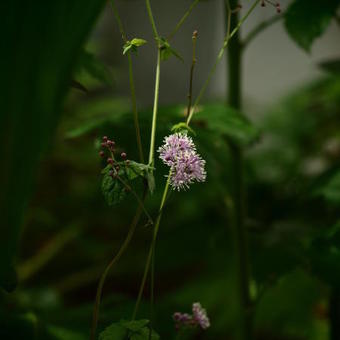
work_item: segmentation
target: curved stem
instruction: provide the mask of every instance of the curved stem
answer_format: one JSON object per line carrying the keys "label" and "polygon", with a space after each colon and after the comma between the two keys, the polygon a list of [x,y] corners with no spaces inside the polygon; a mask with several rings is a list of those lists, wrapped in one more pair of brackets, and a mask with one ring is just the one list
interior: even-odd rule
{"label": "curved stem", "polygon": [[[117,254],[113,258],[108,265],[104,271],[100,279],[97,290],[94,308],[90,339],[95,340],[97,326],[99,314],[99,310],[102,293],[104,284],[107,276],[109,272],[114,265],[120,258],[123,254],[127,248],[134,234],[137,225],[142,213],[143,209],[141,204],[139,204],[134,217],[132,221],[127,235]],[[147,190],[145,188],[143,201],[145,201],[146,197]]]}
{"label": "curved stem", "polygon": [[238,31],[244,22],[255,8],[260,1],[261,0],[255,0],[253,4],[247,12],[240,20],[236,26],[234,28],[230,34],[226,35],[222,46],[217,56],[216,60],[209,73],[207,78],[200,91],[195,101],[192,109],[187,119],[187,124],[188,126],[190,122],[194,113],[210,82],[212,77],[214,74],[216,70],[216,68],[222,58],[230,40]]}
{"label": "curved stem", "polygon": [[139,291],[137,299],[133,313],[132,318],[134,320],[137,314],[138,310],[141,300],[145,285],[150,266],[154,252],[156,242],[160,223],[164,206],[167,196],[169,188],[171,174],[169,172],[169,174],[164,190],[159,210],[159,214],[158,215],[155,223],[152,241],[147,258],[141,285]]}
{"label": "curved stem", "polygon": [[122,37],[123,41],[126,42],[127,40],[127,36],[124,29],[122,22],[117,9],[115,5],[115,1],[113,0],[110,1],[113,12],[117,21],[118,27]]}
{"label": "curved stem", "polygon": [[169,35],[167,39],[169,41],[171,40],[184,23],[189,15],[199,2],[201,0],[195,0],[190,6],[183,16],[177,24],[173,30]]}
{"label": "curved stem", "polygon": [[241,45],[243,49],[244,48],[247,47],[262,31],[269,27],[283,18],[283,15],[276,15],[271,18],[261,23],[256,27],[246,36]]}
{"label": "curved stem", "polygon": [[154,159],[155,137],[156,130],[157,116],[158,109],[159,91],[160,77],[160,73],[161,53],[160,48],[158,48],[157,56],[156,77],[155,82],[154,101],[153,110],[152,125],[150,142],[149,159],[149,165],[153,167]]}

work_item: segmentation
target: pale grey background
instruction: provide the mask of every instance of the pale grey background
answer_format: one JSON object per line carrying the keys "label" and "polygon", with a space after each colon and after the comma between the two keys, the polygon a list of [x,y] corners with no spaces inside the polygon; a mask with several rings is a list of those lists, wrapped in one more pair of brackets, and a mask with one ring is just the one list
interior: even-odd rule
{"label": "pale grey background", "polygon": [[[243,84],[245,109],[253,113],[260,113],[286,94],[293,92],[305,83],[322,75],[317,66],[319,62],[340,56],[340,28],[334,21],[323,36],[315,42],[309,55],[295,44],[286,33],[282,19],[257,37],[246,50],[243,62]],[[185,58],[184,64],[175,58],[162,63],[161,74],[160,99],[161,104],[177,103],[186,101],[191,54],[191,37],[193,30],[197,29],[199,33],[197,48],[198,60],[195,76],[195,94],[198,91],[215,59],[224,37],[224,11],[223,0],[210,0],[199,3],[172,42],[172,46]],[[153,41],[151,29],[143,0],[131,0],[125,1],[117,0],[118,7],[126,29],[130,38],[137,37],[148,39],[148,44],[140,49],[139,56],[134,61],[138,101],[141,106],[152,105],[153,98],[156,51]],[[99,21],[92,40],[102,48],[102,58],[116,69],[116,93],[125,95],[129,94],[126,61],[121,52],[122,44],[115,19],[108,5]],[[189,0],[152,0],[151,2],[160,35],[166,36],[172,29],[191,3]],[[204,99],[223,98],[226,91],[226,71],[224,59],[220,65]],[[265,8],[258,6],[243,26],[242,31],[243,36],[262,21],[276,15],[275,9],[269,6]],[[248,0],[242,0],[243,15],[252,2]],[[281,1],[283,11],[291,1]]]}

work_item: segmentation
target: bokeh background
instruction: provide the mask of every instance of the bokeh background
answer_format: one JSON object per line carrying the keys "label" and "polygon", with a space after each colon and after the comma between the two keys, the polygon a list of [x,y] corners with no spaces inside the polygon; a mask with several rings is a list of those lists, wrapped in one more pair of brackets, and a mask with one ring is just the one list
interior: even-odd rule
{"label": "bokeh background", "polygon": [[[276,15],[281,17],[254,39],[244,51],[242,76],[243,112],[250,121],[227,116],[225,105],[228,88],[227,59],[222,60],[203,100],[202,112],[192,123],[199,152],[207,162],[208,180],[184,192],[171,194],[162,219],[156,254],[155,299],[153,326],[163,340],[177,337],[172,318],[174,311],[190,312],[192,303],[198,301],[207,309],[212,325],[206,332],[194,331],[182,335],[182,339],[238,339],[240,331],[240,311],[235,233],[230,223],[233,181],[231,152],[225,137],[233,138],[245,149],[246,223],[250,251],[251,293],[253,302],[255,339],[340,339],[340,226],[339,222],[340,180],[339,164],[340,148],[339,122],[340,114],[339,19],[324,8],[337,8],[337,1],[326,1],[309,12],[305,0],[281,1],[282,14],[276,14],[275,8],[258,6],[242,27],[241,37],[247,37],[254,27]],[[128,64],[122,53],[122,42],[111,7],[103,1],[83,1],[3,5],[3,42],[0,131],[1,183],[2,191],[0,195],[1,243],[0,339],[32,339],[81,340],[89,337],[93,306],[99,277],[125,238],[136,207],[136,202],[132,194],[117,206],[108,206],[101,192],[101,170],[105,165],[98,155],[102,135],[114,138],[118,152],[125,151],[130,159],[138,159],[129,93]],[[169,134],[172,125],[182,119],[187,99],[192,32],[198,29],[197,58],[194,80],[194,97],[198,93],[216,57],[225,33],[225,8],[222,0],[200,1],[171,43],[184,59],[172,58],[162,63],[159,117],[156,146]],[[99,332],[114,322],[130,318],[138,292],[152,232],[143,216],[127,250],[118,263],[110,272],[104,287],[98,328]],[[154,86],[156,52],[144,2],[140,0],[118,1],[117,7],[129,36],[143,38],[149,42],[133,58],[134,72],[144,151],[148,150]],[[286,29],[285,14],[294,2],[306,7],[304,14],[315,24],[319,13],[324,15],[320,31],[309,52],[303,49]],[[190,4],[190,0],[151,1],[159,32],[167,36]],[[156,216],[167,170],[158,160],[156,164],[156,192],[145,201],[151,216]],[[140,319],[149,317],[149,287],[148,283],[139,312]],[[242,16],[252,2],[243,0]],[[142,182],[135,187],[141,196]],[[77,81],[77,88],[70,86],[70,80]],[[306,19],[306,33],[311,28]]]}

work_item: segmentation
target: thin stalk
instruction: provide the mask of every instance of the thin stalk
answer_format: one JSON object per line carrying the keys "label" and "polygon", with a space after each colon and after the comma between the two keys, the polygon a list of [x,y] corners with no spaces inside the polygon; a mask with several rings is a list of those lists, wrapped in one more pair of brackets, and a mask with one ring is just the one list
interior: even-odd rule
{"label": "thin stalk", "polygon": [[[233,190],[234,212],[235,244],[238,262],[238,273],[240,288],[240,292],[241,316],[242,320],[241,325],[241,337],[245,340],[251,340],[253,337],[252,322],[252,304],[249,289],[250,284],[248,246],[247,234],[245,224],[245,214],[246,216],[245,201],[244,169],[243,150],[238,144],[233,141],[229,140],[229,144],[233,161],[233,171],[234,183]],[[228,86],[228,92],[227,96],[229,105],[239,110],[242,105],[242,92],[241,81],[242,69],[241,65],[242,59],[242,49],[239,35],[237,31],[228,47]],[[238,12],[231,17],[227,16],[227,20],[232,19],[227,24],[227,32],[230,24],[233,29],[233,33],[243,20],[238,21]],[[237,6],[237,0],[231,0],[231,7]],[[258,4],[255,1],[254,5]]]}
{"label": "thin stalk", "polygon": [[146,5],[149,18],[152,28],[155,39],[157,40],[159,39],[159,35],[156,26],[152,11],[150,3],[150,0],[146,0]]}
{"label": "thin stalk", "polygon": [[181,27],[184,23],[189,15],[190,15],[192,11],[196,6],[199,2],[201,0],[195,0],[190,6],[183,16],[179,21],[173,30],[169,35],[167,39],[169,41],[171,40]]}
{"label": "thin stalk", "polygon": [[[101,300],[103,288],[106,278],[109,272],[114,265],[120,258],[123,254],[127,248],[134,234],[135,230],[140,218],[143,211],[142,205],[139,204],[134,217],[132,221],[127,235],[117,254],[113,258],[107,266],[102,275],[99,282],[97,290],[94,308],[90,339],[91,340],[95,340],[96,336],[96,331],[98,322],[100,302]],[[147,190],[145,188],[143,201],[145,201],[146,197]]]}
{"label": "thin stalk", "polygon": [[240,20],[229,35],[226,35],[222,46],[217,56],[216,60],[211,69],[206,80],[203,85],[195,101],[192,109],[188,118],[187,119],[187,124],[188,126],[190,122],[194,113],[202,98],[210,82],[213,75],[215,74],[216,68],[222,58],[224,54],[225,49],[227,48],[228,44],[231,39],[238,31],[244,22],[252,12],[261,0],[256,0],[247,12]]}
{"label": "thin stalk", "polygon": [[141,285],[139,291],[137,299],[133,313],[132,317],[133,321],[136,317],[141,300],[145,285],[153,255],[157,238],[158,233],[161,219],[163,210],[168,193],[170,181],[170,177],[171,175],[170,172],[164,189],[160,206],[158,215],[155,223],[152,241],[147,258]]}
{"label": "thin stalk", "polygon": [[191,111],[192,101],[193,84],[193,80],[194,70],[196,62],[196,49],[197,35],[197,31],[194,31],[192,37],[192,44],[193,48],[192,55],[192,63],[190,71],[189,89],[188,98],[188,103],[186,117],[187,119],[189,116]]}
{"label": "thin stalk", "polygon": [[157,119],[158,107],[159,93],[160,75],[161,53],[160,48],[158,48],[157,55],[156,75],[155,82],[154,99],[153,112],[152,123],[151,134],[150,143],[149,158],[149,162],[148,162],[150,166],[153,166],[154,162],[154,155],[155,141],[156,127]]}
{"label": "thin stalk", "polygon": [[269,27],[283,18],[283,15],[276,15],[271,18],[261,23],[252,30],[244,39],[242,43],[242,47],[243,49],[247,47],[261,32]]}
{"label": "thin stalk", "polygon": [[[136,138],[140,162],[144,164],[144,157],[141,136],[139,122],[139,117],[138,113],[136,96],[135,89],[133,70],[131,51],[128,51],[127,54],[128,60],[129,76],[129,80],[131,97],[131,101],[133,113],[134,122]],[[119,28],[123,41],[126,42],[127,40],[127,36],[125,31],[118,11],[115,5],[115,1],[111,0],[110,3]]]}

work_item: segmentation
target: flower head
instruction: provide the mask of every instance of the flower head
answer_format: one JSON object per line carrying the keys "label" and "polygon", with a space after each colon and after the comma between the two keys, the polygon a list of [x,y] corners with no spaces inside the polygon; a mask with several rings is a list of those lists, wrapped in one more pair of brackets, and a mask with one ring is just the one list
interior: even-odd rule
{"label": "flower head", "polygon": [[192,315],[190,314],[177,312],[173,314],[173,318],[175,322],[175,326],[177,330],[181,327],[197,327],[197,326],[204,330],[205,330],[210,327],[210,321],[207,315],[207,311],[203,308],[199,302],[197,302],[192,304],[192,310],[193,314]]}
{"label": "flower head", "polygon": [[163,145],[158,150],[163,163],[170,166],[170,183],[173,188],[179,190],[187,188],[194,182],[204,182],[206,178],[205,162],[196,151],[196,148],[192,138],[182,133],[176,133],[169,136],[165,137]]}

